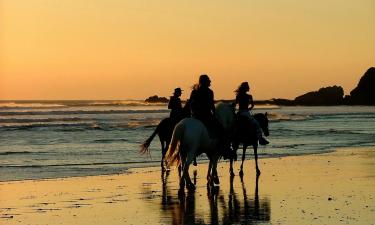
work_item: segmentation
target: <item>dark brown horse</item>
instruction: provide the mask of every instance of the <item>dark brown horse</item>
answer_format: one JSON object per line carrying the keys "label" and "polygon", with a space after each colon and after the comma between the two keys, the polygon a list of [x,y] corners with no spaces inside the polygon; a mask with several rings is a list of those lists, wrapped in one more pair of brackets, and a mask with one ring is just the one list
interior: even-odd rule
{"label": "dark brown horse", "polygon": [[160,140],[162,153],[161,164],[162,169],[165,169],[164,164],[164,157],[170,143],[175,123],[172,122],[170,118],[165,118],[159,123],[154,131],[149,138],[145,140],[143,144],[142,143],[140,153],[144,153],[148,152],[148,149],[152,141],[156,135],[158,135]]}
{"label": "dark brown horse", "polygon": [[[258,155],[257,151],[258,145],[258,141],[259,141],[257,136],[256,129],[249,119],[243,116],[237,116],[235,125],[234,134],[232,138],[232,143],[233,151],[237,151],[241,142],[243,145],[243,149],[242,162],[240,168],[240,173],[239,171],[240,176],[243,176],[243,162],[244,164],[246,150],[248,146],[253,146],[254,151],[254,155],[256,167],[256,171],[257,175],[260,175],[260,170],[258,166]],[[266,114],[259,113],[254,115],[254,117],[258,122],[263,131],[265,136],[269,135],[267,112]],[[230,175],[234,177],[233,166],[233,159],[230,159]]]}
{"label": "dark brown horse", "polygon": [[[161,145],[162,156],[161,161],[161,166],[164,171],[166,169],[164,165],[164,158],[171,140],[173,130],[175,126],[182,118],[186,118],[191,116],[190,111],[190,104],[188,99],[182,111],[182,113],[181,118],[174,121],[170,118],[165,118],[161,120],[155,129],[151,136],[142,143],[140,147],[140,153],[143,154],[147,152],[149,152],[149,147],[152,141],[157,134],[158,134]],[[196,165],[196,161],[195,160],[194,165]]]}

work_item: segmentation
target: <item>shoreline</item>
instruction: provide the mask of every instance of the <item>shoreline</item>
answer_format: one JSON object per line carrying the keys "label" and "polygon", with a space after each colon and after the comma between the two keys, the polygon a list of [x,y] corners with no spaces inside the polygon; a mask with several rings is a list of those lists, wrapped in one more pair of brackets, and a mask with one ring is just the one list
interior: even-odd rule
{"label": "shoreline", "polygon": [[[56,180],[74,178],[80,178],[100,176],[107,176],[128,174],[134,172],[131,170],[145,170],[149,169],[160,170],[160,161],[156,161],[152,162],[135,162],[129,164],[150,164],[146,166],[139,166],[129,167],[125,170],[121,172],[116,172],[105,174],[80,175],[74,176],[51,177],[43,178],[38,178],[7,180],[0,180],[0,184],[10,182],[34,181],[52,180]],[[280,158],[305,156],[314,155],[327,154],[347,149],[353,149],[353,146],[347,146],[345,147],[338,147],[340,148],[333,147],[329,149],[318,152],[307,153],[284,155],[269,155],[265,156],[258,153],[258,159],[269,159]],[[203,158],[198,158],[198,164],[204,165],[208,164],[208,160],[206,156],[199,156]],[[254,159],[251,146],[247,149],[247,153],[251,155],[251,157],[244,160],[249,161],[255,160]],[[362,149],[375,148],[375,144],[374,146],[362,146],[356,147],[354,148],[360,150]],[[240,148],[237,152],[238,158],[237,162],[241,162],[241,156],[242,154]],[[220,160],[219,163],[229,163],[228,159],[224,161]],[[122,164],[123,163],[113,163],[116,164],[126,165],[126,163]],[[56,167],[63,166],[65,165],[58,165]],[[109,162],[108,165],[112,165]]]}
{"label": "shoreline", "polygon": [[178,197],[178,179],[177,170],[173,169],[168,173],[161,173],[159,167],[140,168],[132,169],[130,174],[106,175],[6,182],[0,182],[0,220],[2,224],[125,224],[226,224],[230,223],[279,224],[373,224],[375,220],[375,147],[341,149],[334,152],[320,154],[277,158],[266,158],[259,161],[262,174],[256,178],[253,160],[246,160],[244,167],[245,174],[242,180],[238,175],[239,161],[235,165],[236,177],[230,178],[228,170],[229,163],[223,161],[217,166],[221,184],[218,188],[207,188],[205,176],[207,164],[199,164],[197,168],[191,167],[190,173],[198,189],[193,193],[186,192],[184,197]]}

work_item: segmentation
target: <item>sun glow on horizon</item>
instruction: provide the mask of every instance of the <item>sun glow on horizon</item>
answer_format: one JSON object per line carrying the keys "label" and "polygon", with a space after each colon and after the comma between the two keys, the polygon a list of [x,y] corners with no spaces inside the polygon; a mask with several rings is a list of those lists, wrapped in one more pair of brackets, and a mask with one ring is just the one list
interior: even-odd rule
{"label": "sun glow on horizon", "polygon": [[243,81],[249,81],[255,99],[289,98],[327,86],[342,85],[346,94],[356,86],[362,74],[375,63],[375,2],[370,0],[348,1],[267,1],[243,0],[232,2],[223,0],[215,1],[179,1],[167,0],[162,2],[154,0],[142,1],[97,0],[93,1],[77,0],[0,0],[0,99],[143,99],[151,95],[170,96],[176,86],[185,90],[182,97],[187,98],[191,87],[202,73],[207,73],[211,78],[216,99],[233,99],[235,88]]}

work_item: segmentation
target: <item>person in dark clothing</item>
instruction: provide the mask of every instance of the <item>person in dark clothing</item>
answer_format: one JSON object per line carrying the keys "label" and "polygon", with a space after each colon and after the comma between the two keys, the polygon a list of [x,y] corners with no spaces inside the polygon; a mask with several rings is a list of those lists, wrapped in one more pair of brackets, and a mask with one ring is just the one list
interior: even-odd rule
{"label": "person in dark clothing", "polygon": [[211,81],[208,76],[204,74],[199,77],[199,83],[193,86],[193,89],[190,96],[190,105],[192,114],[192,118],[193,117],[200,120],[210,130],[211,130],[215,114],[214,95],[213,91],[209,88],[211,84]]}
{"label": "person in dark clothing", "polygon": [[183,117],[183,110],[180,98],[182,92],[181,88],[175,88],[173,95],[173,96],[170,97],[170,100],[168,105],[168,109],[171,109],[170,114],[170,118],[173,124],[177,124]]}
{"label": "person in dark clothing", "polygon": [[213,91],[209,88],[211,84],[211,81],[207,75],[204,74],[199,77],[199,83],[194,86],[189,99],[192,115],[192,117],[198,119],[204,124],[208,131],[208,133],[211,138],[218,139],[219,142],[218,147],[219,145],[218,151],[220,151],[224,159],[234,157],[230,148],[230,142],[228,138],[225,134],[224,128],[215,116],[215,112],[214,95]]}
{"label": "person in dark clothing", "polygon": [[260,144],[265,145],[269,143],[263,136],[263,133],[261,128],[258,122],[253,116],[251,112],[251,111],[254,107],[253,96],[247,93],[248,91],[249,93],[250,89],[248,82],[244,82],[235,90],[236,94],[236,99],[234,104],[234,108],[238,103],[239,107],[238,115],[246,117],[250,123],[251,124],[256,128],[256,133]]}

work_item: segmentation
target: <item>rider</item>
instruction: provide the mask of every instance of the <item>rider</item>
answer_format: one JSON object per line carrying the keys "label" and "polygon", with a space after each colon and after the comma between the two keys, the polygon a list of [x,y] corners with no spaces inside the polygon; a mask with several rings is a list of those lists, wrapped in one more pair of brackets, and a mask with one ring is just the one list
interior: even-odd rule
{"label": "rider", "polygon": [[261,145],[265,145],[270,143],[263,137],[262,130],[258,122],[252,115],[249,110],[252,110],[254,106],[253,97],[246,92],[250,92],[250,88],[248,82],[242,82],[240,86],[235,90],[236,94],[236,99],[234,105],[235,107],[237,103],[239,107],[238,115],[244,116],[244,117],[248,118],[252,125],[253,124],[256,128],[257,136]]}
{"label": "rider", "polygon": [[183,111],[181,102],[180,98],[182,91],[180,87],[174,89],[173,97],[172,95],[169,100],[168,109],[171,109],[170,114],[170,118],[173,124],[176,124],[182,119],[183,115]]}
{"label": "rider", "polygon": [[[205,125],[208,130],[212,130],[215,122],[215,116],[214,95],[213,91],[209,88],[211,84],[211,80],[209,79],[208,75],[204,74],[199,77],[199,83],[193,86],[193,89],[190,96],[190,104],[192,115],[192,117],[198,119]],[[213,132],[208,132],[211,133]]]}
{"label": "rider", "polygon": [[224,128],[215,116],[215,112],[214,95],[213,91],[209,88],[211,85],[211,81],[208,75],[204,74],[199,77],[199,83],[194,85],[190,97],[189,101],[192,115],[192,117],[197,119],[201,121],[205,126],[208,131],[209,136],[212,138],[218,139],[218,151],[220,151],[224,158],[233,158],[234,156],[229,146],[230,146],[228,137],[225,134]]}

